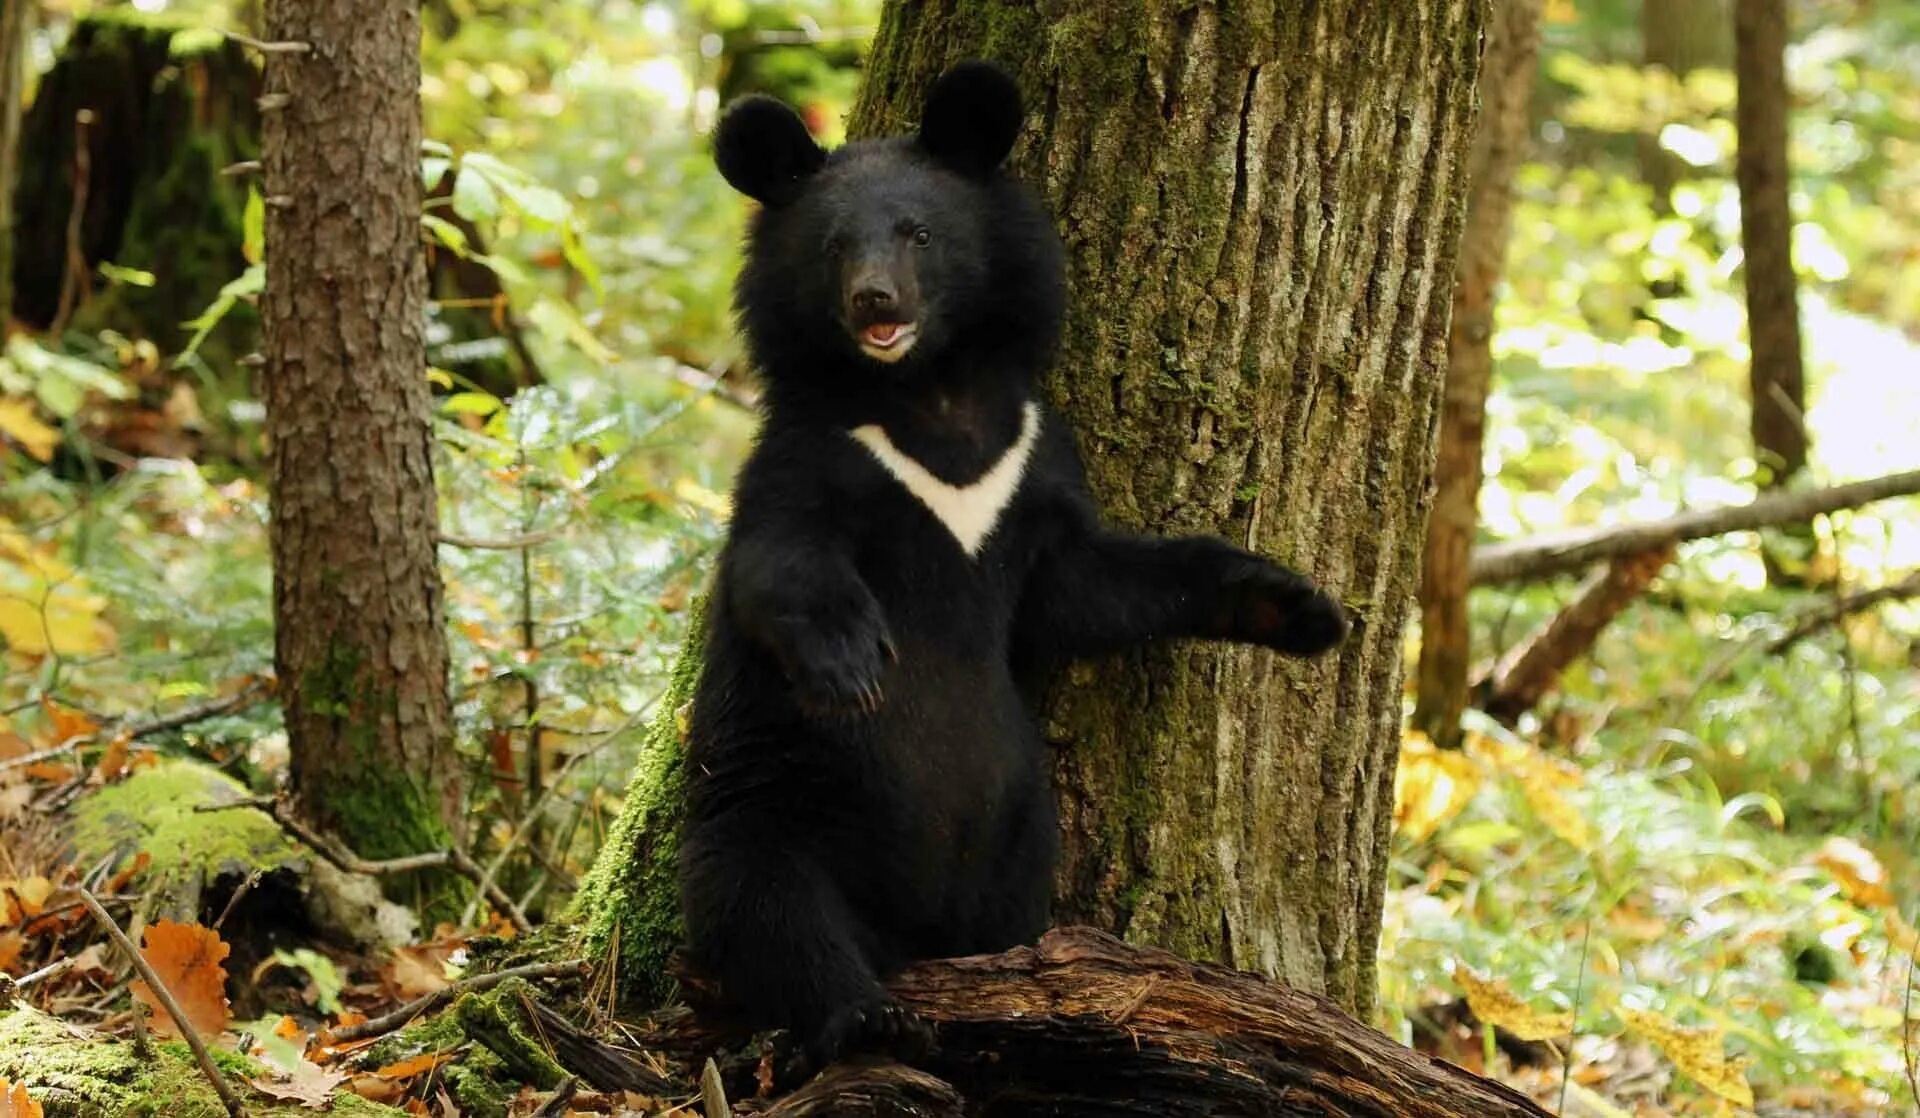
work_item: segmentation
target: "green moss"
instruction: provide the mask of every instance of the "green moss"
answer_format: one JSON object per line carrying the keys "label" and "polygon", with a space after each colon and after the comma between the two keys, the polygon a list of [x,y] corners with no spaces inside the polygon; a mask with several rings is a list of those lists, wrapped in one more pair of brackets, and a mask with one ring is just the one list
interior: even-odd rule
{"label": "green moss", "polygon": [[504,1071],[504,1078],[516,1082],[529,1083],[542,1090],[550,1090],[567,1077],[567,1073],[547,1052],[544,1044],[529,1032],[525,1006],[536,994],[524,981],[512,980],[490,991],[462,995],[453,1005],[451,1013],[465,1034],[500,1060]]}
{"label": "green moss", "polygon": [[506,1118],[510,1104],[519,1092],[519,1084],[511,1082],[507,1064],[486,1048],[474,1048],[458,1062],[444,1068],[443,1077],[462,1114],[468,1118]]}
{"label": "green moss", "polygon": [[[149,1058],[136,1055],[131,1044],[73,1028],[24,1006],[0,1016],[0,1077],[24,1086],[52,1118],[225,1118],[226,1111],[183,1042],[154,1043]],[[215,1062],[234,1089],[242,1093],[249,1113],[259,1118],[311,1118],[312,1111],[262,1095],[248,1087],[247,1079],[265,1074],[263,1067],[246,1058],[215,1050]],[[344,1118],[392,1118],[402,1113],[344,1092],[335,1095],[329,1113]]]}
{"label": "green moss", "polygon": [[655,1004],[667,998],[673,985],[666,964],[684,937],[678,903],[676,877],[678,834],[684,795],[685,719],[701,669],[706,628],[704,599],[695,609],[688,635],[662,706],[650,726],[620,814],[574,902],[570,915],[583,925],[588,955],[603,964],[613,963],[624,995],[640,1004]]}
{"label": "green moss", "polygon": [[196,806],[226,803],[250,795],[248,788],[214,768],[192,761],[172,759],[82,799],[74,808],[72,838],[78,864],[90,865],[110,856],[146,852],[152,860],[148,887],[173,898],[220,873],[282,866],[305,855],[265,813],[245,808],[196,813]]}

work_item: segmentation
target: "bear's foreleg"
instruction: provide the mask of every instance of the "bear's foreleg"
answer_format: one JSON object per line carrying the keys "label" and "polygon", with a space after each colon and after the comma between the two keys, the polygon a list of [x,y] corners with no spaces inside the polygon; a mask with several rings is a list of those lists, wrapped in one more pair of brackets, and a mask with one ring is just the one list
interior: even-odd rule
{"label": "bear's foreleg", "polygon": [[1101,655],[1149,640],[1176,638],[1217,639],[1257,644],[1293,656],[1314,656],[1340,643],[1350,627],[1346,609],[1305,576],[1224,541],[1207,537],[1153,538],[1093,527],[1076,533],[1042,559],[1022,594],[1020,630],[1034,651],[1051,660]]}
{"label": "bear's foreleg", "polygon": [[877,709],[883,700],[882,674],[896,656],[892,637],[878,601],[845,555],[829,545],[810,541],[803,530],[789,533],[767,532],[736,538],[730,546],[725,580],[728,608],[736,625],[750,638],[771,652],[790,682],[799,705],[811,714],[828,716]]}

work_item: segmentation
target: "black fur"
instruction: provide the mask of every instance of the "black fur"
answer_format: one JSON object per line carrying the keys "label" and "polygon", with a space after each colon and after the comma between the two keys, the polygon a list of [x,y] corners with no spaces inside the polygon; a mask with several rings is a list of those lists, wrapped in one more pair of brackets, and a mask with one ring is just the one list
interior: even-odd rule
{"label": "black fur", "polygon": [[[999,70],[972,63],[935,85],[920,135],[853,143],[811,164],[771,102],[756,99],[730,110],[719,130],[720,163],[730,181],[766,204],[752,221],[737,313],[766,386],[764,426],[736,487],[734,516],[713,600],[711,634],[691,722],[689,806],[681,855],[682,898],[694,959],[758,1027],[790,1026],[813,1064],[853,1047],[919,1044],[925,1029],[885,994],[882,976],[913,959],[995,950],[1032,939],[1046,926],[1057,837],[1048,756],[1023,693],[1051,665],[1153,639],[1193,637],[1251,642],[1297,656],[1321,653],[1345,637],[1345,611],[1304,577],[1217,539],[1153,539],[1117,533],[1099,523],[1067,425],[1049,412],[1019,490],[974,556],[848,432],[877,423],[899,449],[951,485],[972,483],[1012,446],[1054,349],[1064,302],[1061,249],[1038,201],[998,169],[1019,129],[1018,92]],[[912,323],[918,337],[898,360],[880,361],[862,345]]]}

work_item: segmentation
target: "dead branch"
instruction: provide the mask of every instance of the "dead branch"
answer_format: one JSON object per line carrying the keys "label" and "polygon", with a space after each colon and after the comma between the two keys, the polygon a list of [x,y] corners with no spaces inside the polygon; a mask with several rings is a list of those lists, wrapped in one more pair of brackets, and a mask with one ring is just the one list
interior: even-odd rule
{"label": "dead branch", "polygon": [[583,977],[589,973],[590,965],[584,960],[529,964],[460,980],[442,989],[425,995],[383,1016],[329,1032],[327,1042],[336,1045],[382,1035],[404,1026],[424,1015],[445,1006],[463,994],[485,991],[514,978],[531,979],[562,977]]}
{"label": "dead branch", "polygon": [[264,699],[270,690],[269,684],[257,682],[230,696],[184,707],[164,715],[141,721],[122,722],[84,734],[76,735],[52,747],[0,762],[0,772],[28,766],[59,757],[102,739],[123,734],[132,739],[179,728],[201,721],[236,711]]}
{"label": "dead branch", "polygon": [[519,551],[532,548],[559,538],[559,530],[547,530],[500,538],[487,538],[473,537],[443,532],[437,538],[440,544],[474,550]]}
{"label": "dead branch", "polygon": [[473,882],[501,914],[505,915],[522,934],[532,932],[532,925],[518,904],[487,877],[483,870],[459,847],[375,861],[363,859],[339,843],[309,826],[298,818],[291,805],[279,798],[255,797],[196,807],[196,812],[249,808],[264,811],[292,836],[345,872],[376,876],[438,868],[450,869]]}
{"label": "dead branch", "polygon": [[202,1071],[213,1087],[232,1118],[244,1118],[246,1111],[238,1096],[234,1093],[213,1061],[207,1048],[165,984],[132,942],[85,886],[76,884],[74,889],[95,920],[126,956],[151,989],[171,1018],[192,1052]]}
{"label": "dead branch", "polygon": [[1592,574],[1580,588],[1573,601],[1505,655],[1490,673],[1485,685],[1481,708],[1504,724],[1512,725],[1556,686],[1565,669],[1588,652],[1613,619],[1642,594],[1674,555],[1674,544],[1668,543],[1650,552],[1617,558]]}
{"label": "dead branch", "polygon": [[1920,492],[1920,470],[1815,490],[1768,493],[1745,505],[1687,511],[1668,518],[1634,524],[1581,530],[1478,548],[1473,555],[1470,578],[1474,586],[1528,580],[1585,567],[1591,563],[1647,552],[1663,545],[1812,519],[1816,516]]}

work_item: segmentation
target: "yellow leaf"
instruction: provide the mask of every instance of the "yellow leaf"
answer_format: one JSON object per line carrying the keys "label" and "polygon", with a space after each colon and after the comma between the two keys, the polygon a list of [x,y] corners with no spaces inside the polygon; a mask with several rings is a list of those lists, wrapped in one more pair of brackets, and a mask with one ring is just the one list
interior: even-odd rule
{"label": "yellow leaf", "polygon": [[1894,901],[1888,886],[1886,871],[1873,853],[1853,840],[1837,835],[1828,837],[1814,857],[1814,861],[1834,878],[1844,894],[1854,903],[1863,907],[1890,907]]}
{"label": "yellow leaf", "polygon": [[1897,950],[1910,958],[1920,960],[1920,933],[1895,910],[1890,909],[1884,913],[1885,931],[1890,942]]}
{"label": "yellow leaf", "polygon": [[0,400],[0,431],[14,440],[30,455],[43,462],[49,461],[60,439],[60,431],[40,421],[34,413],[34,406],[31,400],[20,398]]}
{"label": "yellow leaf", "polygon": [[729,517],[731,508],[729,499],[724,495],[716,492],[687,477],[682,477],[674,482],[673,491],[680,499],[713,515],[716,519],[724,521]]}
{"label": "yellow leaf", "polygon": [[1455,815],[1471,801],[1479,785],[1479,772],[1472,759],[1458,751],[1437,749],[1424,735],[1413,733],[1403,741],[1395,783],[1394,819],[1396,831],[1408,842],[1417,842],[1427,837],[1442,823]]}
{"label": "yellow leaf", "polygon": [[1724,1031],[1718,1027],[1684,1028],[1658,1012],[1621,1006],[1616,1010],[1629,1027],[1659,1048],[1678,1069],[1722,1099],[1750,1109],[1754,1104],[1754,1096],[1745,1076],[1743,1063],[1728,1060],[1724,1053]]}
{"label": "yellow leaf", "polygon": [[43,1118],[43,1110],[41,1104],[29,1096],[24,1085],[14,1085],[4,1078],[0,1078],[0,1118]]}
{"label": "yellow leaf", "polygon": [[1583,777],[1578,767],[1547,757],[1529,745],[1501,742],[1479,735],[1469,735],[1465,748],[1468,753],[1492,767],[1517,779],[1524,797],[1532,811],[1551,832],[1578,850],[1590,851],[1593,843],[1591,830],[1586,820],[1561,792],[1580,787]]}
{"label": "yellow leaf", "polygon": [[1574,806],[1562,795],[1556,782],[1543,770],[1534,770],[1522,775],[1522,790],[1528,804],[1550,831],[1573,847],[1584,852],[1591,850],[1592,838],[1587,822]]}
{"label": "yellow leaf", "polygon": [[1464,992],[1472,1012],[1481,1021],[1498,1027],[1525,1041],[1539,1041],[1565,1037],[1571,1033],[1574,1021],[1571,1013],[1538,1014],[1510,991],[1504,982],[1496,978],[1482,978],[1463,966],[1456,968],[1454,977]]}

